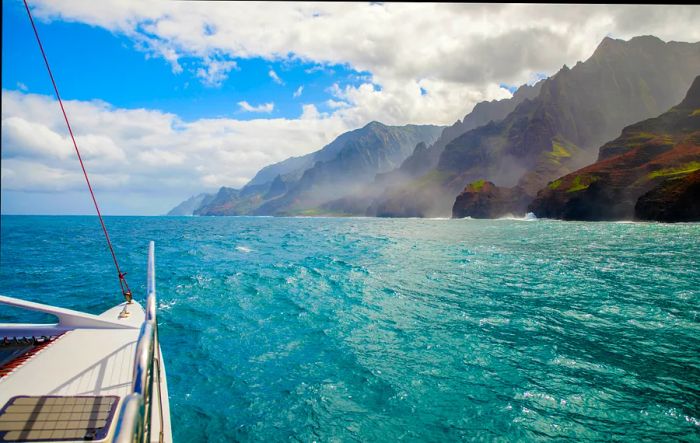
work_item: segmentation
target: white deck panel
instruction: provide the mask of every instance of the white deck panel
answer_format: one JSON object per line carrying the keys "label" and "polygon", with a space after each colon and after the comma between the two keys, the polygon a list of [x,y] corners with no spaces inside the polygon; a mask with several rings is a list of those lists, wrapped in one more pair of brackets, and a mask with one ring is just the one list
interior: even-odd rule
{"label": "white deck panel", "polygon": [[[136,344],[144,317],[143,308],[135,303],[129,306],[130,316],[123,319],[117,318],[124,305],[116,306],[99,316],[131,326],[129,328],[109,329],[77,329],[66,332],[52,343],[33,356],[14,371],[0,380],[0,407],[4,406],[11,397],[23,395],[34,396],[48,395],[65,396],[86,395],[90,396],[115,395],[120,398],[118,409],[123,398],[131,392]],[[110,435],[114,432],[116,419],[111,424]]]}
{"label": "white deck panel", "polygon": [[19,395],[116,395],[122,398],[129,393],[131,388],[135,348],[139,330],[81,330],[69,331],[33,357],[21,367],[0,381],[0,404],[4,405],[11,397]]}
{"label": "white deck panel", "polygon": [[144,319],[144,312],[140,305],[135,303],[129,306],[130,317],[119,319],[123,304],[114,307],[100,315],[100,317],[129,325],[131,329],[78,329],[67,332],[35,355],[9,375],[0,379],[0,408],[12,397],[19,395],[117,395],[121,398],[130,392],[136,343],[140,326]]}

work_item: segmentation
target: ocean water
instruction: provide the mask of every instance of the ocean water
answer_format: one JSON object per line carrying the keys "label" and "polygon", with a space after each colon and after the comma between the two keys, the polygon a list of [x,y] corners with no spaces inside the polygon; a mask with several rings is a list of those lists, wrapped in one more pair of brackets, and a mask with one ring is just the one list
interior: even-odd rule
{"label": "ocean water", "polygon": [[[514,441],[547,439],[699,441],[700,437],[700,224],[575,223],[558,221],[280,218],[107,217],[107,223],[130,284],[143,300],[148,239],[155,239],[161,340],[168,374],[175,441]],[[96,218],[2,216],[0,256],[0,293],[97,313],[121,301],[116,279]],[[0,320],[38,321],[36,317],[0,307]]]}

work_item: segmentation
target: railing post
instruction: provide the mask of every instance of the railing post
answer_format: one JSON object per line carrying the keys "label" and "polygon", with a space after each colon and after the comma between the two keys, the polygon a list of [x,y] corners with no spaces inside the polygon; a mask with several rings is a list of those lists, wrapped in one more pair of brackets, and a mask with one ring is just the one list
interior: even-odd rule
{"label": "railing post", "polygon": [[[159,347],[157,335],[154,244],[152,240],[149,245],[147,277],[147,297],[145,311],[145,320],[141,327],[137,342],[132,378],[132,393],[125,397],[122,405],[114,441],[120,443],[146,442],[150,443],[152,401],[155,352],[159,352]],[[160,366],[158,362],[158,378],[160,384]],[[160,387],[158,387],[160,396]]]}
{"label": "railing post", "polygon": [[[149,298],[152,293],[155,296],[156,289],[155,276],[155,260],[154,243],[152,240],[149,244],[148,260],[147,277],[147,295]],[[147,320],[155,320],[155,318],[148,318],[147,316]],[[153,313],[155,316],[155,311]]]}

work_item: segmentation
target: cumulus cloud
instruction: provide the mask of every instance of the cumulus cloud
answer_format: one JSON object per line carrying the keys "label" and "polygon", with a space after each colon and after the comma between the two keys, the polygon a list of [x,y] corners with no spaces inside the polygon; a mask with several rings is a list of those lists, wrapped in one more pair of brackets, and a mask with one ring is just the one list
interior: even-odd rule
{"label": "cumulus cloud", "polygon": [[[202,65],[198,74],[203,81],[214,86],[220,84],[232,68],[225,59],[261,57],[268,60],[300,60],[314,62],[317,69],[336,64],[348,65],[358,71],[370,73],[367,83],[382,86],[377,90],[361,85],[346,93],[348,101],[358,112],[357,119],[368,116],[381,121],[449,124],[461,117],[478,101],[503,97],[500,84],[517,85],[530,81],[536,73],[553,73],[564,64],[572,65],[588,57],[605,35],[627,39],[640,34],[654,34],[665,40],[696,41],[700,39],[700,8],[680,5],[581,5],[398,3],[282,3],[272,8],[256,3],[106,1],[102,2],[36,0],[35,15],[44,20],[64,19],[101,27],[132,38],[151,56],[163,57],[177,68],[179,59],[185,57],[197,58]],[[376,108],[358,108],[373,104]]]}
{"label": "cumulus cloud", "polygon": [[302,111],[301,120],[316,120],[322,117],[324,118],[328,115],[320,113],[319,112],[315,105],[311,104],[306,104],[302,106]]}
{"label": "cumulus cloud", "polygon": [[237,103],[241,109],[247,112],[260,113],[271,113],[274,109],[274,103],[269,103],[261,104],[257,106],[253,106],[246,101],[241,101]]}
{"label": "cumulus cloud", "polygon": [[[293,155],[302,155],[319,148],[338,135],[350,129],[340,118],[319,114],[312,105],[301,119],[256,119],[247,121],[223,118],[207,119],[185,122],[173,114],[143,109],[120,109],[100,101],[81,101],[69,100],[64,102],[91,180],[106,213],[116,212],[162,214],[188,196],[203,191],[213,191],[223,185],[241,187],[262,167]],[[2,192],[30,193],[34,196],[54,194],[53,200],[70,195],[69,204],[84,205],[83,199],[76,200],[75,194],[84,190],[83,178],[56,101],[50,96],[2,90]],[[89,205],[85,205],[85,212],[90,213]]]}
{"label": "cumulus cloud", "polygon": [[347,102],[330,99],[325,102],[328,107],[332,109],[345,108],[350,106]]}

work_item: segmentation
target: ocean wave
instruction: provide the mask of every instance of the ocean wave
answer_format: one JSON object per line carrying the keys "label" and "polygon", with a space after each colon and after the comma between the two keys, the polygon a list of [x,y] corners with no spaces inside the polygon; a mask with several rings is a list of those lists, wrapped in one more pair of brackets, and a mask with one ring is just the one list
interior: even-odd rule
{"label": "ocean wave", "polygon": [[530,212],[524,216],[518,217],[511,214],[506,215],[501,217],[499,217],[495,220],[521,221],[535,221],[539,220],[535,215],[534,213]]}
{"label": "ocean wave", "polygon": [[[698,375],[688,368],[700,367],[697,283],[700,279],[700,242],[686,240],[700,237],[699,224],[665,225],[598,223],[523,223],[527,217],[447,223],[442,220],[347,219],[169,218],[165,230],[161,218],[140,217],[108,222],[134,294],[144,294],[146,239],[155,239],[159,312],[159,337],[166,360],[175,441],[199,441],[214,432],[218,441],[308,441],[483,440],[535,440],[547,435],[562,440],[607,440],[614,434],[636,442],[652,438],[697,441],[698,415],[687,402]],[[121,301],[109,257],[99,236],[87,236],[79,242],[62,241],[78,230],[94,229],[93,220],[73,217],[19,218],[2,217],[0,292],[97,314]],[[0,308],[0,320],[27,321]]]}

